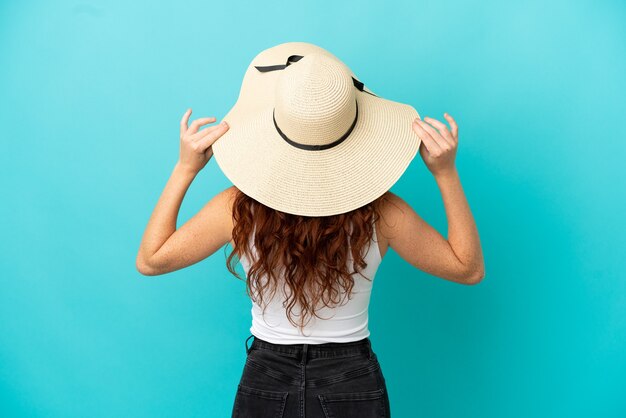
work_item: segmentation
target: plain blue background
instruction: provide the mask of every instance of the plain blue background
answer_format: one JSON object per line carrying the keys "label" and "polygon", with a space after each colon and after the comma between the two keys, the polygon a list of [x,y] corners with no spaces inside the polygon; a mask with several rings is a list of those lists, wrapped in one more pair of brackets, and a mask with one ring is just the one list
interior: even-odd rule
{"label": "plain blue background", "polygon": [[[235,102],[246,66],[259,51],[286,41],[314,42],[340,57],[378,95],[413,105],[422,115],[441,119],[449,111],[459,123],[458,170],[479,229],[486,262],[486,277],[478,286],[463,286],[417,271],[390,250],[380,268],[370,306],[370,337],[385,372],[394,417],[626,417],[626,285],[624,281],[625,209],[623,164],[625,153],[626,6],[620,1],[432,2],[147,2],[105,1],[2,2],[0,6],[1,239],[0,250],[0,415],[4,417],[228,417],[245,359],[244,341],[249,334],[251,305],[242,283],[226,272],[224,249],[192,267],[163,276],[143,277],[135,269],[135,258],[145,225],[178,157],[178,121],[189,106],[193,117],[216,116],[219,120]],[[392,190],[406,199],[425,219],[446,236],[446,216],[438,188],[419,155]],[[179,226],[230,183],[212,160],[194,181],[181,207]]]}

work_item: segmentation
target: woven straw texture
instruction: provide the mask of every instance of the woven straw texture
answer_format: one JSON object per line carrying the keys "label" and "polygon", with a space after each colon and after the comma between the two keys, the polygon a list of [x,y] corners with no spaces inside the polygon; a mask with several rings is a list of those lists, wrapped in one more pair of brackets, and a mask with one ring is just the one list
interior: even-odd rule
{"label": "woven straw texture", "polygon": [[[329,216],[351,211],[371,202],[386,192],[399,179],[418,152],[420,140],[412,127],[412,120],[420,115],[412,106],[372,95],[366,80],[361,80],[341,61],[323,48],[305,42],[289,42],[272,47],[260,53],[253,59],[244,76],[238,100],[224,118],[229,124],[230,129],[212,145],[215,158],[224,175],[245,194],[273,209],[292,214],[307,216]],[[301,144],[314,145],[326,145],[342,137],[354,122],[358,105],[357,121],[348,137],[337,145],[321,150],[301,149],[284,140],[274,125],[274,116],[281,131],[290,139]],[[261,72],[254,67],[285,64],[291,55],[303,55],[301,59],[280,70]],[[355,87],[351,77],[365,83],[365,92]]]}

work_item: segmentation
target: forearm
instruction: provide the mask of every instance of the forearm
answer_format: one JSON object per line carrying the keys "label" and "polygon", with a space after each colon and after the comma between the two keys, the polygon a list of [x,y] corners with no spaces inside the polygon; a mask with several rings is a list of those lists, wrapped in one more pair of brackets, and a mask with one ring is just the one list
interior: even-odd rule
{"label": "forearm", "polygon": [[474,274],[481,275],[484,273],[484,262],[477,227],[462,187],[458,173],[456,169],[434,176],[441,192],[445,208],[448,225],[448,241],[453,251],[461,263],[467,267],[468,271]]}
{"label": "forearm", "polygon": [[149,220],[144,233],[137,258],[138,262],[144,262],[157,252],[166,241],[176,230],[177,218],[182,201],[189,187],[197,173],[184,168],[177,163],[163,191]]}

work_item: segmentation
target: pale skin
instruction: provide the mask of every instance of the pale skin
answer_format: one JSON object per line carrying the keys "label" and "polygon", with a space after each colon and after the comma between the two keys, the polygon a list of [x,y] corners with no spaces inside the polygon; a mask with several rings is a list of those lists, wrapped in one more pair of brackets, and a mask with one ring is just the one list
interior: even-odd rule
{"label": "pale skin", "polygon": [[[454,164],[458,143],[458,127],[453,117],[445,112],[444,116],[450,125],[450,130],[444,123],[429,117],[412,121],[413,130],[422,141],[419,151],[424,163],[433,175],[442,195],[448,223],[448,235],[447,239],[425,221],[400,197],[389,191],[385,194],[392,203],[382,206],[382,217],[376,225],[380,252],[383,257],[391,246],[402,259],[416,268],[437,277],[462,284],[470,285],[479,283],[485,276],[484,261],[477,228]],[[180,156],[147,224],[136,259],[136,268],[142,274],[148,276],[160,275],[181,269],[199,262],[214,254],[228,243],[234,246],[232,239],[233,222],[232,217],[232,199],[238,190],[232,186],[220,192],[180,228],[176,228],[178,213],[183,199],[192,181],[213,156],[211,145],[230,128],[219,124],[200,130],[201,126],[216,122],[216,117],[198,118],[188,125],[192,109],[187,109],[180,122]]]}

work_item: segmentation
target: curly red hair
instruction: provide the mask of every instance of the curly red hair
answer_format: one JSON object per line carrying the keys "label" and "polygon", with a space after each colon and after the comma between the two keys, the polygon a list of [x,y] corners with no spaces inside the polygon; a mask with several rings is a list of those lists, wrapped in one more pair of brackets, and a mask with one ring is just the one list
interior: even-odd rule
{"label": "curly red hair", "polygon": [[[232,205],[234,247],[226,262],[228,270],[239,279],[246,282],[246,294],[265,310],[264,302],[269,292],[273,296],[279,283],[289,288],[287,300],[283,302],[289,321],[302,330],[313,316],[320,318],[317,314],[317,306],[320,301],[327,307],[337,306],[346,296],[350,299],[354,281],[353,274],[359,274],[367,266],[364,257],[373,233],[373,225],[381,216],[380,207],[385,195],[368,204],[346,213],[322,217],[310,217],[290,214],[269,208],[238,190]],[[251,263],[246,280],[235,271],[235,254],[239,259],[243,253]],[[297,304],[300,308],[300,323],[293,321],[293,309]],[[257,255],[256,259],[248,245],[254,232],[253,242]],[[354,262],[352,266],[348,266],[350,251]],[[277,271],[284,271],[278,276]]]}

